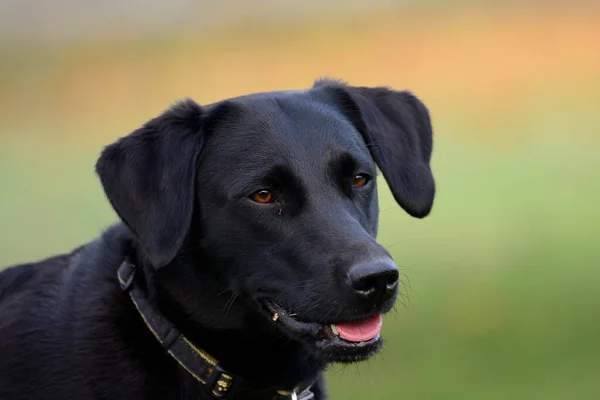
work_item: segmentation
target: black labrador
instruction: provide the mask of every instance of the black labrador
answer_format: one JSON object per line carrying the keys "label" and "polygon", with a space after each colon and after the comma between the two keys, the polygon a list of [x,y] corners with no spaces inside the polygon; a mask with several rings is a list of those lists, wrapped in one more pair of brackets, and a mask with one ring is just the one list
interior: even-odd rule
{"label": "black labrador", "polygon": [[436,189],[430,166],[432,130],[428,109],[412,93],[381,87],[358,87],[322,78],[309,89],[251,94],[203,106],[185,99],[103,150],[95,168],[109,201],[121,220],[93,241],[67,254],[6,269],[0,275],[0,400],[108,399],[325,399],[323,372],[329,363],[362,361],[381,349],[381,315],[392,309],[398,290],[398,270],[389,253],[375,239],[378,230],[377,167],[381,171],[399,205],[410,215],[421,219],[430,213]]}

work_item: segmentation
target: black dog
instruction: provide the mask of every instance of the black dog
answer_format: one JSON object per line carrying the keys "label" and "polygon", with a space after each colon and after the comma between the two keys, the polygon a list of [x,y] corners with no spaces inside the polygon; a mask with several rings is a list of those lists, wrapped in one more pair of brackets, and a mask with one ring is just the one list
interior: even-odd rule
{"label": "black dog", "polygon": [[407,92],[381,88],[354,87],[337,81],[319,80],[311,89],[254,94],[230,99],[203,107],[190,100],[180,102],[136,131],[105,148],[95,167],[107,196],[122,222],[108,229],[100,238],[65,255],[8,269],[0,274],[0,400],[90,399],[325,399],[322,371],[330,363],[365,360],[381,348],[381,315],[392,308],[398,289],[398,270],[387,251],[375,241],[378,224],[376,165],[381,170],[398,204],[412,216],[422,218],[431,211],[436,186],[429,165],[432,148],[432,130],[428,111],[419,99]]}

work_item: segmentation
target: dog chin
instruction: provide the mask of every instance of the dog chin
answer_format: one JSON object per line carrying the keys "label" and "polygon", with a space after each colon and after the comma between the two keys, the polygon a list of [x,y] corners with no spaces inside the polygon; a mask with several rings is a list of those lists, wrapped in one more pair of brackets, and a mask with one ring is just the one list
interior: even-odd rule
{"label": "dog chin", "polygon": [[[381,323],[381,314],[375,314],[363,317],[354,322],[337,322],[333,321],[327,324],[303,321],[299,319],[297,315],[288,312],[276,303],[263,299],[262,303],[273,323],[289,337],[305,344],[319,358],[329,363],[349,363],[363,361],[375,355],[383,347],[383,340],[380,335]],[[364,321],[365,332],[361,332],[361,321]]]}

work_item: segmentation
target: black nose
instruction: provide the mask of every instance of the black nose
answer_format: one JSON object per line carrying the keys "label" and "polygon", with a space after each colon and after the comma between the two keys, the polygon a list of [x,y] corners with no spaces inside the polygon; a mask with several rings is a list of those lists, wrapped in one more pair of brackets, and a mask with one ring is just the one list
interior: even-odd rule
{"label": "black nose", "polygon": [[369,263],[357,264],[350,269],[348,274],[351,286],[355,293],[359,296],[373,300],[384,301],[389,299],[394,293],[398,283],[399,273],[396,265],[390,260],[373,263]]}

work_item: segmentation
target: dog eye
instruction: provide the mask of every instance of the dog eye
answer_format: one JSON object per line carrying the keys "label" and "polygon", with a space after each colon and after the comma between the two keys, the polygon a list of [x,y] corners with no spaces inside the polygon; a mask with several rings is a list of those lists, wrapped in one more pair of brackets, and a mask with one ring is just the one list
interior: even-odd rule
{"label": "dog eye", "polygon": [[275,200],[275,195],[270,191],[265,189],[254,192],[250,197],[250,199],[257,203],[264,204],[273,203]]}
{"label": "dog eye", "polygon": [[352,185],[354,188],[358,188],[363,187],[369,182],[369,176],[365,174],[359,174],[353,177]]}

